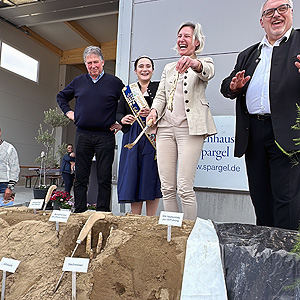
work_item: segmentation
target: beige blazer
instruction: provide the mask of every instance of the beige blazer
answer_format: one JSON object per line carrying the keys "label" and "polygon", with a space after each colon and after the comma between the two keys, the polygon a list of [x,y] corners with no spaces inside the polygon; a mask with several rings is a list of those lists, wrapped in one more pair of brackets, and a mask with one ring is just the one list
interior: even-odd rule
{"label": "beige blazer", "polygon": [[[203,64],[203,69],[201,73],[197,73],[190,68],[185,72],[183,82],[183,89],[185,109],[189,128],[189,135],[203,135],[207,136],[216,134],[217,132],[213,118],[211,114],[205,94],[205,90],[209,80],[214,77],[214,67],[213,60],[209,57],[197,59]],[[177,62],[173,62],[166,65],[163,71],[158,89],[151,108],[156,108],[158,115],[158,121],[163,117],[166,111],[166,108],[172,86],[175,79],[176,73],[175,67]]]}

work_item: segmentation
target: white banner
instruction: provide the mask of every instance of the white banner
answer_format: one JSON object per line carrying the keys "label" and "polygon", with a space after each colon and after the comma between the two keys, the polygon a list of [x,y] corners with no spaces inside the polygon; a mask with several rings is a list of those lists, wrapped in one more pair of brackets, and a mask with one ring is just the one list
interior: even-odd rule
{"label": "white banner", "polygon": [[217,128],[218,134],[213,136],[208,137],[205,141],[202,153],[197,167],[194,185],[196,187],[224,189],[249,191],[244,158],[235,158],[234,155],[235,131],[235,116],[215,116],[214,118]]}

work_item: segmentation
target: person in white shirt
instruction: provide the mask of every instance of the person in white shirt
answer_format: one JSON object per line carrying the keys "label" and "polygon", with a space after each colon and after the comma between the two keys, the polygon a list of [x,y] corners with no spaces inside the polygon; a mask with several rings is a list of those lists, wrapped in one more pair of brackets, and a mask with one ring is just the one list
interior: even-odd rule
{"label": "person in white shirt", "polygon": [[260,23],[266,33],[261,42],[251,46],[240,53],[233,71],[222,83],[221,91],[224,96],[231,99],[236,99],[236,125],[235,156],[240,157],[244,155],[246,164],[251,200],[255,209],[257,225],[276,227],[297,230],[299,226],[300,212],[300,159],[299,155],[300,149],[300,121],[299,117],[300,109],[300,75],[297,68],[297,56],[300,50],[300,29],[293,29],[293,0],[267,0],[262,4]]}
{"label": "person in white shirt", "polygon": [[0,194],[4,193],[3,200],[10,200],[12,197],[12,193],[17,182],[19,178],[19,172],[20,172],[18,155],[16,150],[14,146],[7,142],[1,139],[1,127],[0,130]]}

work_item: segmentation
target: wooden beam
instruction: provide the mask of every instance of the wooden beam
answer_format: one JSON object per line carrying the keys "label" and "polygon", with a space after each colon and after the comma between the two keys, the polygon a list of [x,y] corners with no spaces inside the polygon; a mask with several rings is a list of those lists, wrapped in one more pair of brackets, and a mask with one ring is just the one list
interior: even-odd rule
{"label": "wooden beam", "polygon": [[62,56],[60,59],[60,64],[64,65],[65,64],[69,65],[76,64],[82,64],[84,63],[83,58],[83,52],[85,48],[86,47],[82,47],[80,48],[72,49],[64,51]]}
{"label": "wooden beam", "polygon": [[86,41],[90,44],[92,45],[99,46],[100,44],[97,40],[84,29],[75,21],[65,21],[67,22],[63,22],[79,35]]}
{"label": "wooden beam", "polygon": [[117,42],[117,40],[114,40],[112,41],[101,43],[101,49],[103,53],[104,59],[107,60],[116,60]]}
{"label": "wooden beam", "polygon": [[[64,65],[65,64],[69,65],[78,64],[83,64],[83,52],[86,47],[82,47],[80,48],[79,48],[63,51],[63,54],[60,60],[60,64]],[[115,39],[114,41],[104,42],[106,43],[101,43],[101,47],[102,53],[103,51],[104,60],[116,60],[116,52],[117,42]]]}
{"label": "wooden beam", "polygon": [[22,26],[22,29],[29,34],[26,34],[28,37],[39,44],[45,47],[56,54],[57,55],[61,57],[62,55],[63,57],[63,50],[62,50],[54,45],[50,42],[42,37],[26,26]]}

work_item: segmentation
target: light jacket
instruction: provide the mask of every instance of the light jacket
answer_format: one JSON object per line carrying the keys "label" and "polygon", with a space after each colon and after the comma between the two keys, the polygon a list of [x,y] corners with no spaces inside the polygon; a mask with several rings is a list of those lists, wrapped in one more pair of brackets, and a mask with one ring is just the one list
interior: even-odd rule
{"label": "light jacket", "polygon": [[4,140],[0,145],[0,182],[6,182],[12,184],[16,183],[17,182],[19,178],[19,174],[20,170],[18,156],[17,152],[13,145],[5,141]]}
{"label": "light jacket", "polygon": [[[214,75],[214,65],[212,59],[208,57],[204,58],[200,58],[199,60],[202,64],[203,68],[201,73],[195,72],[190,68],[184,73],[183,85],[184,103],[189,129],[189,135],[202,135],[207,136],[216,134],[217,132],[213,118],[211,114],[205,94],[205,90],[209,81]],[[158,114],[158,121],[164,116],[171,89],[176,75],[176,62],[173,62],[166,65],[163,71],[158,89],[151,108],[155,108]]]}

